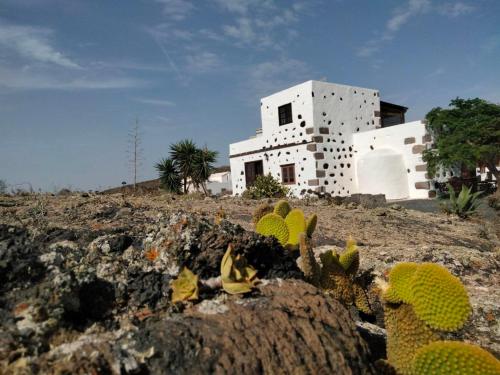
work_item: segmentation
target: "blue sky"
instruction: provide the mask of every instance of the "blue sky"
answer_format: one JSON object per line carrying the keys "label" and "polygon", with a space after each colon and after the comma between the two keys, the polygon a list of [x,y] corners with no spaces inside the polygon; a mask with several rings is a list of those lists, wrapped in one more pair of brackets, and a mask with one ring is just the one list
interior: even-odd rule
{"label": "blue sky", "polygon": [[421,119],[433,106],[446,106],[453,97],[480,97],[500,103],[500,0],[408,0],[308,0],[128,0],[2,0],[0,4],[0,178],[11,184],[30,182],[34,187],[50,191],[61,188],[100,189],[132,180],[126,159],[127,134],[137,117],[143,134],[143,165],[140,170],[140,179],[155,178],[154,162],[168,155],[168,145],[186,137],[220,152],[219,164],[227,164],[228,144],[251,136],[260,125],[259,98],[302,81],[314,79],[380,89],[382,99],[410,107],[407,120]]}

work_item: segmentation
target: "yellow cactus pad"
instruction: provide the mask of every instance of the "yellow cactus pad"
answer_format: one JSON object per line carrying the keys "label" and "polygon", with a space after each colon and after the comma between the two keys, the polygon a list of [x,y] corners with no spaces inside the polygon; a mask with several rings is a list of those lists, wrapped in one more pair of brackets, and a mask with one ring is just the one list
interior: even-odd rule
{"label": "yellow cactus pad", "polygon": [[432,328],[444,331],[454,331],[462,327],[471,313],[471,307],[467,293],[463,285],[458,278],[454,277],[447,269],[440,265],[429,263],[423,263],[417,267],[412,280],[411,294],[412,305],[417,316],[428,324]]}
{"label": "yellow cactus pad", "polygon": [[412,283],[413,277],[419,265],[412,262],[402,262],[394,266],[389,273],[389,289],[385,292],[384,297],[388,302],[397,303],[403,302],[407,303],[411,303],[412,299]]}
{"label": "yellow cactus pad", "polygon": [[262,235],[267,236],[273,236],[277,238],[280,243],[284,246],[288,242],[289,238],[289,230],[285,221],[282,217],[274,213],[270,213],[263,216],[259,221],[256,226],[256,232]]}
{"label": "yellow cactus pad", "polygon": [[396,369],[398,374],[409,374],[412,360],[416,350],[432,342],[440,339],[438,333],[434,331],[416,316],[411,305],[403,304],[395,306],[396,305],[384,305],[384,320],[387,333],[387,357],[390,364]]}
{"label": "yellow cactus pad", "polygon": [[171,284],[172,291],[172,295],[171,299],[173,303],[190,300],[194,300],[198,299],[198,277],[186,267],[184,267],[175,280]]}
{"label": "yellow cactus pad", "polygon": [[312,237],[313,234],[316,228],[317,222],[318,219],[316,214],[312,214],[311,216],[307,218],[306,223],[306,233],[308,237]]}
{"label": "yellow cactus pad", "polygon": [[412,365],[410,374],[415,375],[423,374],[442,375],[500,375],[500,362],[493,355],[477,346],[461,342],[447,341],[437,341],[423,347],[416,352]]}
{"label": "yellow cactus pad", "polygon": [[245,258],[240,255],[234,255],[232,245],[229,245],[221,263],[221,276],[222,286],[225,291],[230,294],[243,294],[251,291],[255,284],[257,271],[252,267],[248,265]]}
{"label": "yellow cactus pad", "polygon": [[273,212],[273,206],[267,203],[263,203],[256,208],[253,214],[253,224],[257,224],[262,217],[267,214]]}
{"label": "yellow cactus pad", "polygon": [[281,200],[277,202],[274,208],[274,213],[282,217],[282,218],[286,218],[286,217],[291,210],[291,206],[289,205],[288,201],[284,200]]}
{"label": "yellow cactus pad", "polygon": [[359,265],[359,251],[356,244],[355,240],[350,237],[347,242],[346,250],[340,255],[339,260],[340,263],[348,275],[349,274],[354,274],[358,271]]}
{"label": "yellow cactus pad", "polygon": [[306,224],[303,211],[299,209],[292,209],[285,218],[285,222],[288,228],[289,233],[288,244],[293,245],[299,245],[299,237],[300,233],[304,233],[306,230]]}

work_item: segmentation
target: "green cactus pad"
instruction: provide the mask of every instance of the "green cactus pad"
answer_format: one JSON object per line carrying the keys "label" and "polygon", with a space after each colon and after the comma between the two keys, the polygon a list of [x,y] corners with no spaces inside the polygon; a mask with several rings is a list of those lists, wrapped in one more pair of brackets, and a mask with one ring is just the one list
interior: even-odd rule
{"label": "green cactus pad", "polygon": [[299,244],[299,237],[300,233],[304,233],[306,230],[306,224],[303,211],[299,209],[292,209],[285,218],[285,222],[288,228],[289,233],[288,244],[294,246]]}
{"label": "green cactus pad", "polygon": [[275,207],[274,208],[274,213],[282,217],[282,218],[286,218],[286,217],[291,210],[291,208],[287,200],[281,200],[277,202]]}
{"label": "green cactus pad", "polygon": [[267,203],[263,203],[256,208],[253,214],[253,224],[257,224],[262,217],[267,214],[273,212],[273,206]]}
{"label": "green cactus pad", "polygon": [[416,316],[412,306],[407,304],[393,305],[384,304],[384,321],[387,334],[387,357],[390,364],[396,369],[398,374],[409,374],[412,360],[416,350],[432,342],[440,339],[439,335]]}
{"label": "green cactus pad", "polygon": [[347,242],[346,250],[340,255],[339,260],[340,263],[346,272],[346,273],[351,275],[355,274],[358,270],[359,266],[359,251],[357,247],[356,243],[351,237]]}
{"label": "green cactus pad", "polygon": [[471,313],[471,307],[467,293],[463,285],[458,278],[454,277],[447,269],[440,265],[429,263],[423,263],[417,267],[411,283],[411,298],[414,309],[417,316],[428,324],[432,328],[444,331],[454,331],[462,327]]}
{"label": "green cactus pad", "polygon": [[256,226],[256,232],[262,235],[267,236],[273,236],[277,238],[280,243],[284,246],[288,242],[289,236],[289,231],[287,225],[282,217],[274,213],[270,213],[263,216],[259,221]]}
{"label": "green cactus pad", "polygon": [[423,374],[448,375],[474,375],[478,374],[485,375],[500,375],[500,362],[493,355],[477,346],[461,342],[447,341],[436,341],[419,349],[416,353],[412,363],[412,368],[410,374],[414,375]]}
{"label": "green cactus pad", "polygon": [[312,214],[306,221],[306,233],[308,237],[312,237],[313,234],[316,228],[317,223],[317,219],[318,219],[316,214]]}
{"label": "green cactus pad", "polygon": [[412,299],[412,279],[419,265],[412,262],[402,262],[394,266],[389,273],[389,287],[384,295],[384,299],[392,303],[398,303],[402,302],[407,303],[411,303]]}

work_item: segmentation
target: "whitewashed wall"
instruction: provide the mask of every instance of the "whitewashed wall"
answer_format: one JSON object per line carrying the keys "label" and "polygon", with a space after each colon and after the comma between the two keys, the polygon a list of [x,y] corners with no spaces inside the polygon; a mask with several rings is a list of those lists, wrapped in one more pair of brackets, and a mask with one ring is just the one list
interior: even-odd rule
{"label": "whitewashed wall", "polygon": [[341,196],[349,195],[356,192],[356,188],[354,168],[354,157],[353,134],[375,129],[380,124],[379,117],[380,105],[379,94],[377,90],[317,81],[312,81],[314,130],[314,134],[317,145],[316,157],[316,181],[311,181],[311,185],[316,185],[318,190]]}
{"label": "whitewashed wall", "polygon": [[[363,168],[363,176],[356,176],[357,191],[361,193],[384,193],[388,199],[417,198],[429,198],[430,183],[425,164],[422,159],[422,152],[430,141],[430,137],[426,133],[425,125],[421,120],[385,128],[354,134],[353,139],[355,146],[355,160],[356,172],[359,167],[360,162],[366,163],[367,159],[374,158],[378,161],[379,168],[373,168],[371,176],[366,176],[367,168]],[[382,155],[381,150],[391,150],[393,154],[401,155],[406,173],[407,190],[403,189],[397,193],[387,187],[388,181],[388,170],[392,168],[393,158],[388,156],[388,151]],[[365,181],[372,181],[369,185]]]}
{"label": "whitewashed wall", "polygon": [[[306,134],[305,127],[313,127],[312,94],[312,80],[261,99],[262,135],[240,142],[230,144],[230,163],[232,174],[232,186],[233,194],[242,194],[246,189],[244,163],[262,159],[264,174],[270,173],[281,181],[281,165],[295,163],[296,185],[289,185],[293,194],[298,195],[309,188],[308,181],[315,177],[315,163],[311,156],[311,152],[307,151],[307,144],[311,139],[311,134]],[[279,126],[278,107],[288,103],[292,103],[292,123]],[[234,157],[236,155],[259,150],[263,150],[258,153]],[[277,148],[288,144],[292,145],[284,148]]]}

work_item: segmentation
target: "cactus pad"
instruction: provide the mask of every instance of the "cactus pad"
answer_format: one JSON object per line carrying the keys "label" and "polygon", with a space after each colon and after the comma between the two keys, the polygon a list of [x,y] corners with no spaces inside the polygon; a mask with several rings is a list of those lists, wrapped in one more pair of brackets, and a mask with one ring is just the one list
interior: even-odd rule
{"label": "cactus pad", "polygon": [[471,311],[471,307],[467,293],[464,287],[458,278],[454,277],[447,269],[439,265],[430,263],[425,263],[418,266],[415,272],[412,280],[411,295],[412,303],[416,315],[428,324],[432,328],[444,331],[454,331],[462,327],[469,316]]}
{"label": "cactus pad", "polygon": [[306,224],[303,211],[299,209],[292,209],[285,218],[285,222],[289,232],[288,244],[294,246],[299,244],[299,237],[300,233],[304,233],[306,230]]}
{"label": "cactus pad", "polygon": [[308,237],[312,237],[313,234],[315,230],[317,223],[317,219],[318,219],[316,214],[312,214],[306,221],[306,233]]}
{"label": "cactus pad", "polygon": [[429,343],[440,339],[437,333],[429,327],[415,315],[414,311],[412,306],[407,304],[391,305],[384,305],[384,320],[387,333],[387,356],[389,363],[394,366],[398,374],[409,374],[411,363],[416,350]]}
{"label": "cactus pad", "polygon": [[411,303],[412,299],[412,279],[418,267],[418,264],[411,262],[402,262],[394,266],[389,273],[389,289],[385,292],[384,297],[388,302],[394,303],[398,303],[402,302],[407,303]]}
{"label": "cactus pad", "polygon": [[356,243],[351,237],[347,242],[346,250],[340,255],[339,260],[340,263],[346,272],[346,273],[351,275],[355,274],[358,270],[359,266],[359,251],[357,247]]}
{"label": "cactus pad", "polygon": [[287,225],[282,217],[274,213],[270,213],[263,216],[259,221],[256,226],[256,232],[262,235],[267,236],[272,236],[276,237],[281,244],[284,245],[288,242],[289,236],[289,231]]}
{"label": "cactus pad", "polygon": [[274,208],[274,213],[282,217],[282,218],[286,218],[286,217],[291,210],[291,208],[287,200],[281,200],[277,202],[275,207]]}
{"label": "cactus pad", "polygon": [[269,213],[273,213],[273,206],[267,203],[262,203],[264,204],[259,205],[255,210],[252,217],[254,225],[255,224],[257,224],[262,217]]}
{"label": "cactus pad", "polygon": [[500,374],[500,362],[493,355],[477,346],[460,342],[446,341],[437,341],[423,347],[417,351],[413,360],[411,374],[460,375],[471,375],[475,374],[488,375],[496,375]]}

